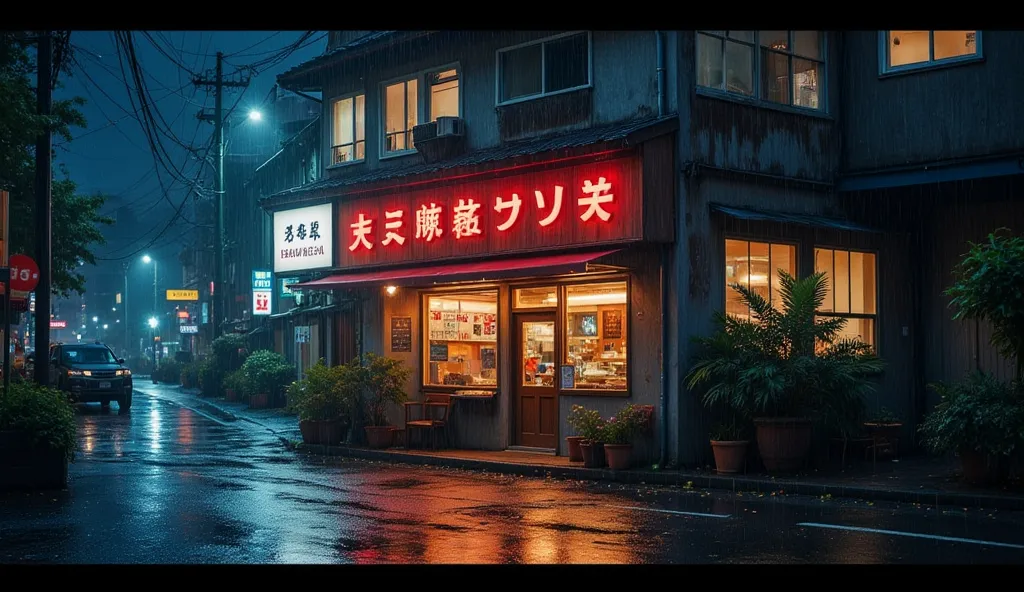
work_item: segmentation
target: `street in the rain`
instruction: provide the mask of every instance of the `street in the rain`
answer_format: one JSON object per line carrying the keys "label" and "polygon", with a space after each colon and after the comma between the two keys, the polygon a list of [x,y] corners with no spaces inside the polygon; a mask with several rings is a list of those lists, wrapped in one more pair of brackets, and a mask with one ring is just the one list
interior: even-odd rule
{"label": "street in the rain", "polygon": [[179,399],[153,397],[141,388],[130,414],[93,405],[78,408],[79,453],[71,469],[71,488],[62,492],[9,493],[0,497],[0,562],[7,563],[867,563],[1024,563],[1024,515],[975,509],[904,506],[782,495],[766,496],[600,483],[582,483],[353,461],[331,461],[290,451],[275,435],[247,421],[230,421],[184,405]]}

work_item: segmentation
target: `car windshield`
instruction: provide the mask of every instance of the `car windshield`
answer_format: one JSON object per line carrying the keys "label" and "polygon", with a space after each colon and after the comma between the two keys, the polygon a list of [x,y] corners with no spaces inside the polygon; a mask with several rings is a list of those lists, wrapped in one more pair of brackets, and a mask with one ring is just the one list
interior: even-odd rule
{"label": "car windshield", "polygon": [[83,347],[79,348],[64,348],[62,355],[64,364],[109,364],[116,363],[116,359],[108,348],[92,347],[86,348]]}

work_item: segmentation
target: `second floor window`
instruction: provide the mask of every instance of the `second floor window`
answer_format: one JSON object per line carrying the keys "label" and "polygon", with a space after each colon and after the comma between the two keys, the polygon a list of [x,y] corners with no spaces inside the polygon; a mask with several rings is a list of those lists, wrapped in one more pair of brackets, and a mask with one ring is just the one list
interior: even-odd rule
{"label": "second floor window", "polygon": [[365,158],[365,95],[360,94],[337,100],[333,103],[332,158],[332,165],[361,161]]}
{"label": "second floor window", "polygon": [[412,129],[418,122],[418,78],[414,77],[405,80],[385,85],[384,94],[383,116],[384,124],[384,138],[383,155],[405,152],[413,149]]}
{"label": "second floor window", "polygon": [[886,45],[883,57],[883,71],[916,69],[951,62],[969,60],[980,56],[977,31],[885,31],[884,36]]}
{"label": "second floor window", "polygon": [[521,46],[498,51],[498,103],[502,103],[538,97],[554,93],[586,87],[590,84],[590,33],[582,32],[558,37]]}
{"label": "second floor window", "polygon": [[818,110],[824,108],[823,93],[825,58],[824,35],[818,31],[698,31],[697,36],[697,82],[699,86],[757,99],[771,103]]}
{"label": "second floor window", "polygon": [[459,79],[457,69],[453,68],[429,74],[427,78],[430,92],[429,97],[430,120],[435,121],[440,117],[459,117]]}

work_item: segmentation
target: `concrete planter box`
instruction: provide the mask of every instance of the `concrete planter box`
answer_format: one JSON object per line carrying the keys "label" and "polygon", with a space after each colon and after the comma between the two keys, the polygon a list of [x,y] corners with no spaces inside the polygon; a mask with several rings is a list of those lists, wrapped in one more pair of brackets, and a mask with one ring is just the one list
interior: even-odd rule
{"label": "concrete planter box", "polygon": [[21,432],[4,431],[0,433],[0,490],[39,489],[66,489],[68,478],[68,460],[64,451],[32,445],[27,435]]}

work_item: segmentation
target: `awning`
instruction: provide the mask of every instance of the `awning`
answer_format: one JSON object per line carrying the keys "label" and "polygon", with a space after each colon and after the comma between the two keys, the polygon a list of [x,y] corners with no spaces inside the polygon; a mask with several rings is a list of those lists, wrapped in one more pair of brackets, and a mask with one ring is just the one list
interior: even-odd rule
{"label": "awning", "polygon": [[411,268],[365,271],[334,275],[308,282],[290,285],[290,289],[324,289],[347,288],[376,284],[405,285],[419,285],[441,282],[497,280],[536,274],[553,275],[585,272],[589,262],[616,252],[616,250],[596,252],[563,254],[536,257],[503,259],[477,262],[422,266]]}
{"label": "awning", "polygon": [[751,221],[762,221],[798,224],[808,226],[830,228],[849,231],[876,233],[880,231],[840,219],[802,214],[774,212],[770,212],[758,210],[739,208],[712,203],[710,209],[733,218]]}

